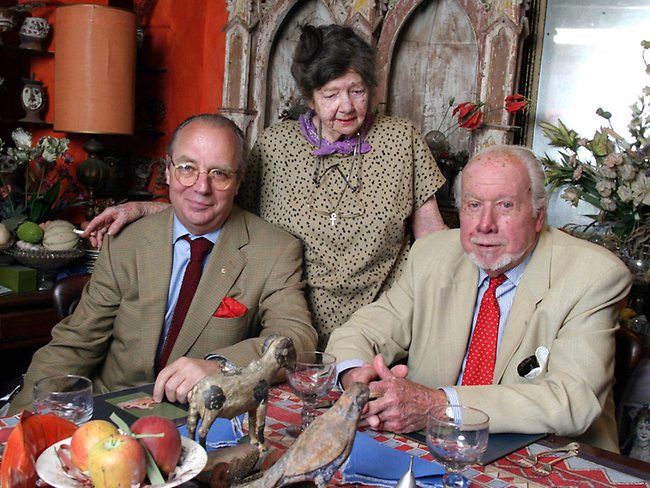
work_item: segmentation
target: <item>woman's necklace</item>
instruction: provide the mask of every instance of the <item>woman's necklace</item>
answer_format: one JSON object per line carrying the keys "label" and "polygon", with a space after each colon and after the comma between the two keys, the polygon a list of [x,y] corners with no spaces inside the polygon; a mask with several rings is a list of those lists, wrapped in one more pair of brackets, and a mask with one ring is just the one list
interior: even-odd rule
{"label": "woman's necklace", "polygon": [[[336,203],[329,214],[330,222],[331,226],[335,226],[338,218],[337,211],[340,204],[347,189],[351,187],[352,193],[356,192],[359,188],[358,184],[354,188],[350,183],[350,179],[355,165],[357,161],[356,153],[355,155],[355,159],[350,167],[349,173],[347,177],[345,175],[338,164],[335,167],[338,171],[344,181],[344,185],[342,190],[338,198]],[[320,177],[317,186],[320,186]]]}
{"label": "woman's necklace", "polygon": [[[330,225],[335,226],[339,217],[338,208],[348,188],[355,194],[360,188],[361,170],[363,156],[360,151],[360,141],[361,139],[358,133],[357,138],[357,143],[353,152],[353,158],[347,177],[338,163],[323,169],[322,156],[315,156],[315,163],[314,167],[313,180],[317,187],[320,187],[322,180],[330,170],[336,169],[344,182],[343,188],[335,204],[327,214],[329,215]],[[319,140],[322,140],[322,124],[319,128]],[[312,204],[308,203],[309,207],[320,213]]]}

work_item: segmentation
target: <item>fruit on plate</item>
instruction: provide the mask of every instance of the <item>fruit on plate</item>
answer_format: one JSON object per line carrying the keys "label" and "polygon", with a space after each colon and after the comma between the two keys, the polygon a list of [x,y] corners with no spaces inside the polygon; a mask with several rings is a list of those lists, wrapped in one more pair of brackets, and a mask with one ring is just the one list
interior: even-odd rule
{"label": "fruit on plate", "polygon": [[97,443],[111,435],[115,435],[119,434],[118,428],[113,423],[102,420],[91,420],[78,428],[72,436],[70,443],[71,458],[74,465],[82,471],[88,471],[88,456],[90,451]]}
{"label": "fruit on plate", "polygon": [[7,228],[4,224],[0,223],[0,246],[4,246],[10,243],[12,239],[11,234]]}
{"label": "fruit on plate", "polygon": [[139,418],[130,427],[131,431],[134,435],[149,434],[156,434],[163,433],[162,437],[139,437],[139,440],[146,446],[160,470],[166,476],[176,468],[181,454],[181,436],[174,422],[166,418],[152,415]]}
{"label": "fruit on plate", "polygon": [[118,434],[111,435],[95,444],[88,454],[88,467],[90,478],[95,488],[112,488],[138,486],[144,481],[147,474],[144,450],[138,440],[129,436]]}
{"label": "fruit on plate", "polygon": [[48,223],[45,227],[44,234],[42,240],[43,247],[50,250],[68,250],[76,248],[78,246],[80,239],[78,235],[74,232],[75,228],[73,224],[64,220],[56,220]]}
{"label": "fruit on plate", "polygon": [[74,224],[66,220],[54,220],[52,221],[48,221],[43,225],[44,230],[47,230],[48,228],[53,229],[57,227],[65,228],[71,230],[75,228]]}
{"label": "fruit on plate", "polygon": [[29,221],[24,221],[17,229],[17,235],[19,239],[25,242],[35,244],[41,242],[43,237],[44,233],[43,229],[37,224],[33,222]]}

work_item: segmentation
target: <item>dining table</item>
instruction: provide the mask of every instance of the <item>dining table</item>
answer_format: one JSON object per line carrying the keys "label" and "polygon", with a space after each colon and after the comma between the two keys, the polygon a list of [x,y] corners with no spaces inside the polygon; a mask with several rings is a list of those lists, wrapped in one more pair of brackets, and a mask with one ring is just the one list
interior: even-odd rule
{"label": "dining table", "polygon": [[[517,487],[534,488],[538,487],[631,488],[650,488],[650,464],[625,456],[580,443],[577,456],[552,464],[551,475],[537,475],[532,468],[524,468],[518,462],[521,458],[553,448],[564,446],[572,440],[560,436],[546,435],[537,440],[485,465],[473,465],[462,474],[468,479],[470,487],[487,487],[494,488]],[[287,450],[296,439],[287,432],[287,426],[300,423],[302,402],[285,383],[270,389],[265,430],[266,441],[274,449]],[[386,432],[373,431],[368,429],[365,433],[381,443],[408,454],[431,461],[432,457],[427,448],[426,444],[410,436]],[[354,486],[341,484],[341,475],[338,471],[329,484],[343,486]]]}
{"label": "dining table", "polygon": [[[523,466],[522,459],[569,443],[571,439],[553,435],[539,435],[534,441],[485,464],[478,464],[470,467],[462,474],[467,478],[469,487],[487,487],[494,488],[523,487],[527,488],[550,487],[603,488],[607,487],[624,488],[650,488],[650,463],[645,462],[580,443],[577,455],[554,463],[549,475],[541,475],[531,468]],[[291,447],[295,439],[288,431],[288,427],[301,423],[302,402],[286,383],[271,387],[269,392],[265,431],[265,437],[269,452],[274,452],[275,460]],[[367,429],[363,432],[379,443],[406,454],[432,461],[432,457],[422,439],[409,434],[398,434]],[[129,390],[96,396],[94,418],[108,418],[111,412],[117,410],[112,399],[122,399]],[[186,406],[175,404],[167,410],[178,425],[183,423]],[[370,486],[344,483],[340,469],[329,482],[327,486]],[[335,401],[339,393],[333,392],[318,413],[326,412],[327,404]],[[4,423],[16,422],[16,417],[0,419],[0,433]],[[152,389],[152,384],[147,387],[134,389],[139,395]],[[119,411],[128,423],[133,420],[127,411]],[[201,486],[194,482],[184,483],[185,488]],[[241,424],[246,435],[247,421]]]}

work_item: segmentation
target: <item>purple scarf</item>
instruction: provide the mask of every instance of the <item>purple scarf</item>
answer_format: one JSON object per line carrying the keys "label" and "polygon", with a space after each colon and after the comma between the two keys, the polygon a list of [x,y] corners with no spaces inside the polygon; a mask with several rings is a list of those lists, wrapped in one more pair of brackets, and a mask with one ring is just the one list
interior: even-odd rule
{"label": "purple scarf", "polygon": [[353,155],[358,146],[360,154],[368,153],[372,148],[370,144],[364,140],[372,123],[373,119],[372,115],[368,114],[361,128],[360,133],[356,136],[343,139],[331,142],[324,138],[321,138],[312,120],[315,113],[312,109],[307,112],[300,115],[299,120],[302,133],[309,142],[317,148],[311,154],[315,156],[324,156],[336,153],[343,155]]}

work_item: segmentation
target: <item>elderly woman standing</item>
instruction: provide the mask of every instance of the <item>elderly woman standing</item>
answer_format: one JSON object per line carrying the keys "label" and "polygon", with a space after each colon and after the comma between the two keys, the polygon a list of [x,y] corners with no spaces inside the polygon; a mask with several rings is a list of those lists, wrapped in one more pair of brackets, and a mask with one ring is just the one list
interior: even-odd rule
{"label": "elderly woman standing", "polygon": [[[381,291],[392,283],[404,264],[413,234],[417,238],[430,232],[446,228],[438,209],[434,195],[444,179],[420,134],[409,120],[373,114],[372,93],[377,84],[376,51],[350,28],[334,25],[316,27],[305,25],[293,58],[292,74],[310,109],[296,121],[283,121],[264,130],[253,147],[244,182],[240,190],[240,204],[270,222],[300,238],[304,245],[305,273],[314,326],[319,334],[320,347],[324,347],[332,331],[344,323],[353,312],[376,299]],[[87,231],[99,230],[99,237],[107,230],[114,234],[124,223],[159,208],[140,204],[110,208],[92,222]]]}

